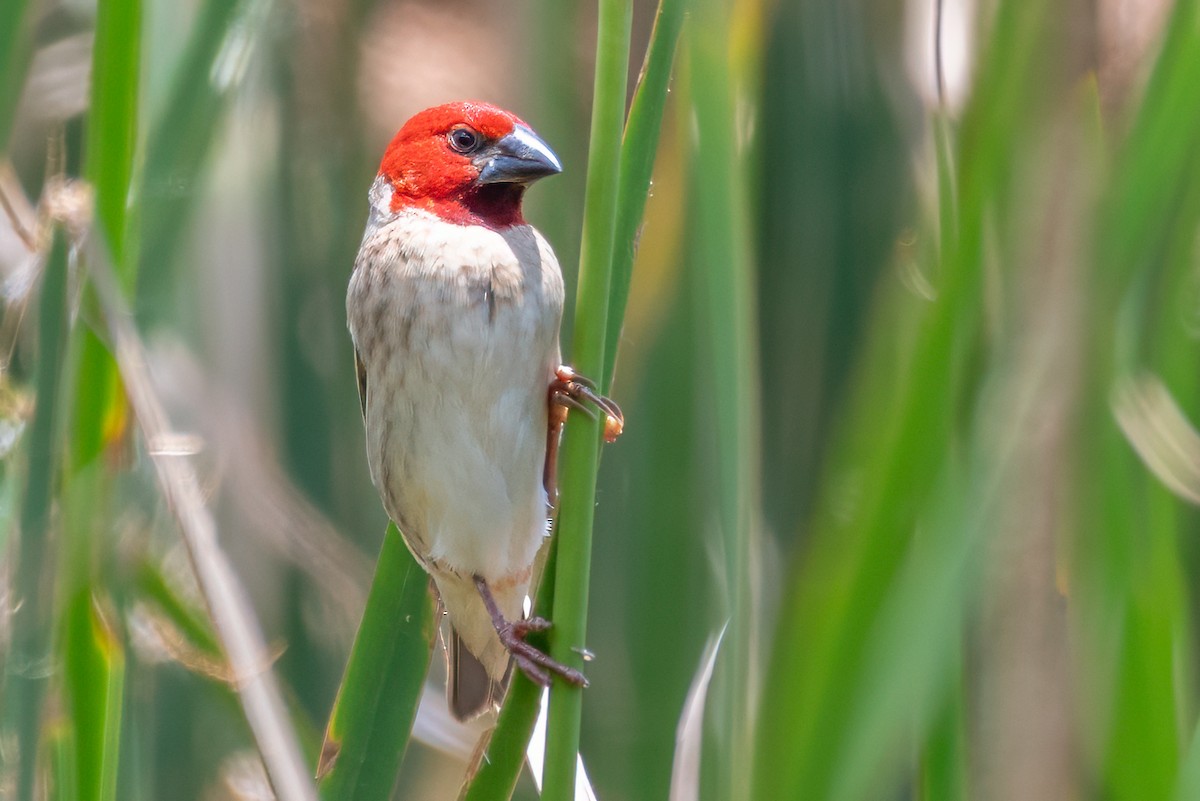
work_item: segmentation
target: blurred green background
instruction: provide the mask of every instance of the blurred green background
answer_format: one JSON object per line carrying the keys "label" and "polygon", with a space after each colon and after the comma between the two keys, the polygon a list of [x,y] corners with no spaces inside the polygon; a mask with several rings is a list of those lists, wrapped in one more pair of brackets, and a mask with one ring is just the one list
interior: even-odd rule
{"label": "blurred green background", "polygon": [[[693,0],[681,40],[612,388],[628,419],[625,436],[604,451],[598,498],[581,755],[600,799],[1200,799],[1195,626],[1200,480],[1200,4],[1192,0]],[[29,798],[31,775],[49,798],[260,799],[268,789],[189,568],[110,362],[101,306],[81,286],[82,262],[111,265],[129,302],[175,434],[148,447],[189,459],[266,637],[305,757],[315,757],[369,586],[386,519],[368,477],[343,296],[366,216],[366,193],[387,140],[409,115],[435,102],[478,97],[515,110],[557,150],[566,170],[530,191],[525,214],[555,245],[573,298],[584,196],[596,20],[594,2],[457,0],[105,0],[92,2],[4,0],[0,10],[0,185],[11,211],[0,217],[0,266],[6,304],[0,330],[0,520],[5,688],[0,745],[0,798]],[[464,736],[443,719],[435,676],[395,798],[453,798],[465,769]],[[59,174],[96,185],[90,240],[75,252],[37,221],[65,204]],[[655,14],[653,3],[633,4],[631,93]],[[689,689],[707,690],[700,725],[679,726]],[[706,646],[724,630],[711,683],[698,682]]]}

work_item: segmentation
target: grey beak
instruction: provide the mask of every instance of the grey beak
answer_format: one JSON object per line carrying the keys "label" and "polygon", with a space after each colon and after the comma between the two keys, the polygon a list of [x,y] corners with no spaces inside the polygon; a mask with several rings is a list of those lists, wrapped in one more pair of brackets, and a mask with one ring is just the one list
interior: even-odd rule
{"label": "grey beak", "polygon": [[475,162],[481,169],[477,182],[481,184],[504,183],[529,183],[543,177],[560,173],[563,168],[557,157],[545,142],[526,126],[518,125],[513,131],[482,152]]}

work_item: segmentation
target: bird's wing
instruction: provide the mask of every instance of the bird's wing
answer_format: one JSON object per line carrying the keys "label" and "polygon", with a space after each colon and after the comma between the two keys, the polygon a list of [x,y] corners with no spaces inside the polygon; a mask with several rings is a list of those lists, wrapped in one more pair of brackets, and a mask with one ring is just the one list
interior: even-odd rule
{"label": "bird's wing", "polygon": [[362,415],[365,419],[367,404],[367,374],[366,369],[357,347],[355,350],[355,366],[358,390]]}

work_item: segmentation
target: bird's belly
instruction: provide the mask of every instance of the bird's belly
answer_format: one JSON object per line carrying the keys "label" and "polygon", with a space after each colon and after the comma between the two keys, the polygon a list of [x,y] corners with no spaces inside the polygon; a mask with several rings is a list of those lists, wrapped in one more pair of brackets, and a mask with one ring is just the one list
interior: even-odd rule
{"label": "bird's belly", "polygon": [[489,305],[486,298],[479,303],[428,302],[411,307],[407,345],[366,356],[369,385],[367,420],[369,457],[373,476],[388,510],[426,565],[499,581],[530,566],[546,534],[546,498],[542,483],[547,423],[547,389],[557,357],[557,312],[519,305]]}

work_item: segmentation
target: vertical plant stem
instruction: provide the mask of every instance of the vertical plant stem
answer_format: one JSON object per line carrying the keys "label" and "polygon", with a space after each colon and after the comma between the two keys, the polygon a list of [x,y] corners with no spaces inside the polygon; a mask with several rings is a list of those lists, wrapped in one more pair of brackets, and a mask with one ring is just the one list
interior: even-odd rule
{"label": "vertical plant stem", "polygon": [[[495,728],[491,733],[473,774],[460,792],[460,801],[508,801],[514,792],[537,719],[542,688],[531,681],[520,671],[515,671]],[[549,614],[554,596],[556,567],[559,542],[556,537],[550,544],[543,577],[538,588],[533,608],[536,614]]]}
{"label": "vertical plant stem", "polygon": [[0,153],[6,152],[9,137],[12,131],[16,108],[22,89],[32,46],[31,32],[34,3],[30,0],[6,0],[0,7]]}
{"label": "vertical plant stem", "polygon": [[[674,57],[684,14],[685,0],[661,0],[644,65],[633,98],[620,149],[618,184],[603,373],[599,386],[607,393],[612,381],[617,347],[628,296],[637,239],[647,199]],[[537,715],[540,690],[518,672],[505,700],[504,707],[475,774],[462,791],[464,801],[494,801],[512,796]],[[548,615],[553,603],[558,542],[555,538],[534,608]]]}
{"label": "vertical plant stem", "polygon": [[39,350],[36,374],[36,404],[29,441],[29,455],[24,504],[21,511],[18,572],[14,579],[16,602],[12,620],[12,650],[5,662],[7,705],[17,722],[18,762],[16,801],[33,801],[42,705],[48,679],[50,586],[45,579],[45,555],[54,479],[60,453],[59,436],[60,391],[67,324],[67,270],[68,248],[64,231],[57,226],[41,289],[38,325]]}
{"label": "vertical plant stem", "polygon": [[86,174],[88,179],[96,188],[96,215],[99,226],[107,241],[126,296],[131,289],[135,260],[126,258],[126,233],[128,229],[129,190],[132,180],[137,134],[140,60],[141,0],[99,0],[92,71],[91,100],[87,124],[88,133]]}
{"label": "vertical plant stem", "polygon": [[[898,327],[877,329],[868,363],[873,380],[854,391],[864,406],[849,417],[853,437],[840,447],[859,467],[863,494],[852,517],[838,518],[826,488],[825,508],[815,515],[801,578],[787,587],[773,647],[775,656],[764,689],[756,751],[756,797],[835,797],[834,789],[861,781],[844,765],[862,765],[887,751],[855,739],[851,702],[864,697],[873,662],[868,650],[875,632],[887,630],[881,620],[911,548],[916,520],[925,520],[955,494],[939,491],[939,474],[956,475],[960,470],[959,418],[974,405],[978,378],[964,359],[980,336],[987,212],[998,200],[1034,113],[1042,108],[1044,79],[1034,66],[1046,43],[1040,38],[1047,7],[1012,2],[998,5],[989,42],[981,54],[972,101],[965,112],[958,141],[953,246],[943,257],[936,301],[915,318],[915,335],[900,352],[893,346]],[[901,352],[904,368],[900,381],[890,377],[883,354],[894,363]],[[884,712],[877,712],[878,722],[911,730],[913,717],[888,723]],[[923,620],[921,629],[902,629],[928,639],[931,623]],[[913,695],[911,684],[893,682],[890,686]],[[973,484],[985,489],[983,472],[973,474]]]}
{"label": "vertical plant stem", "polygon": [[[577,370],[586,375],[601,376],[603,371],[616,213],[620,140],[623,126],[632,5],[630,0],[601,0],[599,12],[596,71],[575,328],[572,354]],[[559,662],[581,668],[585,642],[595,487],[601,431],[599,421],[577,415],[563,442],[562,508],[559,520],[559,545],[551,652]],[[551,801],[573,799],[583,691],[556,678],[550,697],[543,797]]]}
{"label": "vertical plant stem", "polygon": [[[77,797],[82,801],[110,801],[116,797],[125,670],[122,640],[111,624],[120,617],[101,612],[111,579],[102,572],[107,549],[106,536],[112,516],[114,475],[111,464],[97,458],[107,446],[123,438],[127,408],[115,359],[96,331],[86,326],[76,327],[78,361],[72,423],[74,460],[65,476],[63,491],[63,568],[58,580],[66,599],[61,611],[63,685],[73,733]],[[95,191],[95,227],[116,269],[124,294],[131,292],[137,268],[128,235],[138,123],[141,53],[141,0],[100,0],[97,11],[90,103],[87,120],[86,174]]]}
{"label": "vertical plant stem", "polygon": [[629,294],[637,243],[647,201],[671,72],[684,14],[685,0],[661,0],[641,75],[632,101],[621,147],[616,218],[614,234],[613,261],[603,373],[599,378],[602,390],[608,392],[613,379],[618,345]]}
{"label": "vertical plant stem", "polygon": [[[212,0],[201,5],[182,52],[168,98],[159,116],[147,127],[141,186],[142,209],[138,223],[139,265],[153,265],[152,269],[139,270],[138,303],[133,304],[141,320],[169,313],[161,301],[179,275],[178,245],[200,193],[194,190],[204,183],[204,169],[232,93],[227,82],[213,79],[232,30],[239,24],[252,31],[256,22],[240,0]],[[178,186],[190,187],[193,191],[180,192]]]}
{"label": "vertical plant stem", "polygon": [[114,801],[117,797],[117,775],[119,762],[122,707],[124,696],[125,656],[120,637],[92,592],[85,585],[70,598],[64,617],[64,675],[69,690],[71,714],[75,730],[75,757],[77,798],[81,801]]}
{"label": "vertical plant stem", "polygon": [[699,137],[695,160],[695,262],[702,300],[698,315],[703,335],[707,335],[708,379],[715,417],[714,435],[718,468],[715,491],[723,549],[725,604],[729,622],[710,693],[710,714],[716,723],[717,747],[709,750],[706,771],[717,797],[742,798],[749,796],[750,681],[756,652],[750,576],[756,510],[759,506],[758,374],[755,338],[754,277],[746,235],[746,161],[735,140],[736,84],[728,53],[732,18],[720,3],[706,2],[697,11],[696,24],[690,28],[691,84]]}
{"label": "vertical plant stem", "polygon": [[434,607],[427,575],[408,551],[395,524],[389,522],[364,613],[326,731],[317,771],[321,798],[331,801],[385,801],[391,796],[407,745],[428,667],[435,632]]}
{"label": "vertical plant stem", "polygon": [[[141,0],[101,0],[98,7],[92,69],[91,100],[87,121],[86,177],[95,189],[96,227],[107,247],[125,297],[129,297],[134,284],[136,261],[126,235],[130,228],[129,206],[137,135],[141,21]],[[79,363],[72,420],[72,473],[90,462],[124,429],[125,404],[114,359],[97,334],[84,325],[77,328]]]}

